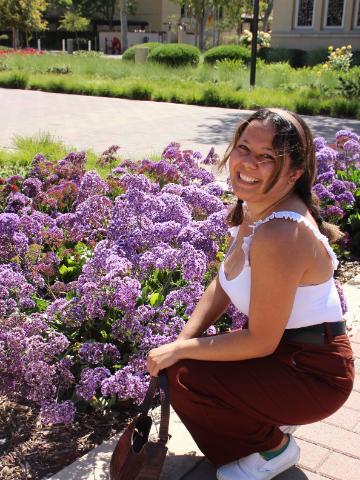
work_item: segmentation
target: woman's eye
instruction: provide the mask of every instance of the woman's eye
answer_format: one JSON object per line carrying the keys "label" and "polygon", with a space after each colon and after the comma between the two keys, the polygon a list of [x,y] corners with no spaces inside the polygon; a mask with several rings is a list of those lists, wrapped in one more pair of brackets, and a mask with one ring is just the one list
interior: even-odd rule
{"label": "woman's eye", "polygon": [[247,151],[248,151],[248,148],[244,145],[241,144],[236,147],[240,150]]}

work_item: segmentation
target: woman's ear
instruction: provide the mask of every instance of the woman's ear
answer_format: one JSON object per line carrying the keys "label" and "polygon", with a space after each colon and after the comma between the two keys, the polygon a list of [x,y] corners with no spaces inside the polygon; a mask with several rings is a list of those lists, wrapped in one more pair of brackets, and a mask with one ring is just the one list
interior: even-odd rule
{"label": "woman's ear", "polygon": [[304,169],[302,168],[300,169],[295,169],[290,172],[288,180],[288,183],[293,184],[295,184],[298,180],[304,173]]}

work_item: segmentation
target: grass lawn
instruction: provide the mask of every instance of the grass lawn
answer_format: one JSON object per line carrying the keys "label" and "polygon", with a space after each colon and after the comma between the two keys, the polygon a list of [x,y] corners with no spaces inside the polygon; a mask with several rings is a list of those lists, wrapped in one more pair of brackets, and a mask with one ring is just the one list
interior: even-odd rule
{"label": "grass lawn", "polygon": [[319,66],[294,69],[286,63],[265,64],[262,60],[258,62],[256,88],[249,88],[249,69],[238,62],[224,61],[212,66],[201,63],[196,67],[187,67],[171,68],[150,62],[140,65],[112,58],[74,56],[65,54],[47,54],[39,56],[6,55],[0,61],[0,87],[21,88],[58,92],[149,100],[226,107],[252,109],[265,106],[282,107],[304,114],[321,114],[354,118],[360,118],[360,98],[346,98],[339,88],[339,73],[323,69]]}
{"label": "grass lawn", "polygon": [[[66,145],[59,139],[57,139],[48,133],[44,132],[32,137],[15,136],[13,140],[13,149],[0,149],[0,177],[4,178],[16,174],[24,175],[26,174],[33,159],[39,153],[43,154],[48,160],[57,161],[63,158],[69,153],[79,149]],[[86,151],[87,160],[86,169],[91,170],[96,169],[101,175],[105,176],[109,172],[109,168],[102,168],[96,164],[98,156],[91,150]]]}

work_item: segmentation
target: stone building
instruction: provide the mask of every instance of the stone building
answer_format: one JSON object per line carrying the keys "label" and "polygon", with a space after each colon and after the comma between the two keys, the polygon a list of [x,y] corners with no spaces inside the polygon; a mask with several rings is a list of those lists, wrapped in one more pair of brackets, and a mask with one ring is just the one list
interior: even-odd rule
{"label": "stone building", "polygon": [[336,47],[351,44],[354,50],[360,50],[360,0],[274,0],[273,16],[272,47],[297,48],[304,50],[310,50],[318,48],[326,48],[330,45]]}

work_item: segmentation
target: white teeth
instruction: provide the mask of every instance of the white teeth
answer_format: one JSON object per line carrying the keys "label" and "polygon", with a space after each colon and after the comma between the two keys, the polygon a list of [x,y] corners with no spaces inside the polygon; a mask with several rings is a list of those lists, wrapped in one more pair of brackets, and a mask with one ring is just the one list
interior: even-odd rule
{"label": "white teeth", "polygon": [[258,179],[252,177],[248,177],[242,174],[239,174],[240,179],[246,182],[251,183],[255,183],[259,181]]}

